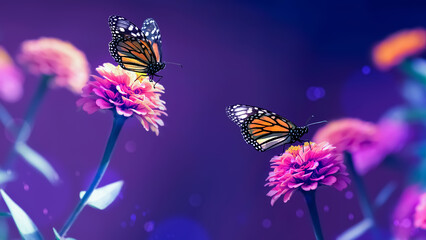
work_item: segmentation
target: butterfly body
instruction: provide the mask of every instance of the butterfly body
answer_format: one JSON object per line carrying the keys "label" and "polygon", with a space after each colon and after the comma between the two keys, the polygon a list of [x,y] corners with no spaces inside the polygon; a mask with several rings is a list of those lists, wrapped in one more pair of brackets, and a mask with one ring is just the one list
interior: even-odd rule
{"label": "butterfly body", "polygon": [[290,121],[282,117],[277,114],[262,108],[247,105],[237,104],[226,107],[226,112],[229,118],[239,126],[244,139],[247,143],[251,145],[257,150],[262,152],[272,148],[287,144],[291,144],[295,142],[302,142],[301,137],[308,132],[308,127],[304,126],[302,127],[298,127]]}
{"label": "butterfly body", "polygon": [[109,25],[112,35],[112,39],[109,45],[109,50],[111,55],[118,64],[124,69],[149,76],[150,81],[155,76],[162,77],[157,75],[157,72],[165,68],[165,64],[162,60],[161,42],[161,36],[159,28],[154,19],[150,18],[146,19],[140,29],[134,24],[125,18],[120,16],[113,15],[109,17]]}

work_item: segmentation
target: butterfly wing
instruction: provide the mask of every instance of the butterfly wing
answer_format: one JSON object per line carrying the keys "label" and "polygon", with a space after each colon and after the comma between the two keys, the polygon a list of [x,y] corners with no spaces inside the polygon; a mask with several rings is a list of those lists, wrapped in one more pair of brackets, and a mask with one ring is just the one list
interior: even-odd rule
{"label": "butterfly wing", "polygon": [[149,64],[158,60],[150,43],[145,36],[144,33],[128,20],[123,17],[114,15],[109,17],[109,25],[113,38],[109,45],[110,54],[114,59],[123,68],[132,71],[142,73],[147,73]]}
{"label": "butterfly wing", "polygon": [[151,44],[153,50],[155,54],[157,62],[161,62],[162,60],[162,54],[161,45],[162,43],[160,30],[158,25],[154,19],[150,18],[149,18],[144,21],[142,28],[142,32],[145,37]]}
{"label": "butterfly wing", "polygon": [[239,126],[245,141],[257,150],[262,152],[275,147],[288,143],[292,141],[289,131],[296,128],[294,124],[288,120],[268,110],[252,106],[238,104],[236,105],[232,105],[226,108],[226,112],[229,118]]}

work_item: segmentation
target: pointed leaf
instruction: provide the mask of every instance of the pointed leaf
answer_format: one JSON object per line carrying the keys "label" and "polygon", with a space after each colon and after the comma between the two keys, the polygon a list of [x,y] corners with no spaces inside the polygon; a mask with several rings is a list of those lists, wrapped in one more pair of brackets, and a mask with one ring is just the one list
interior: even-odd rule
{"label": "pointed leaf", "polygon": [[[89,199],[87,203],[89,206],[102,210],[109,206],[116,198],[120,192],[124,182],[122,180],[115,182],[100,188],[95,189]],[[80,198],[84,198],[83,197],[86,192],[82,191],[81,193],[80,191]]]}
{"label": "pointed leaf", "polygon": [[55,240],[77,240],[73,238],[61,238],[61,237],[55,228],[53,228],[53,231],[55,236]]}
{"label": "pointed leaf", "polygon": [[337,240],[347,240],[356,239],[361,236],[369,229],[373,226],[373,221],[370,219],[366,218],[357,224],[353,226],[347,230],[337,237]]}
{"label": "pointed leaf", "polygon": [[14,180],[15,179],[15,175],[12,171],[8,170],[9,171],[0,170],[0,185]]}
{"label": "pointed leaf", "polygon": [[55,184],[59,183],[59,176],[52,166],[51,166],[49,162],[39,154],[28,146],[28,145],[22,142],[20,142],[16,144],[16,152],[22,156],[26,161],[28,163],[38,171],[44,176],[45,176],[50,183]]}
{"label": "pointed leaf", "polygon": [[397,184],[395,181],[391,181],[393,182],[390,182],[384,187],[383,188],[376,197],[375,201],[374,202],[374,207],[377,208],[378,208],[387,202],[387,201],[395,190],[396,190],[397,186]]}
{"label": "pointed leaf", "polygon": [[53,230],[55,236],[55,240],[61,240],[61,238],[59,234],[54,227]]}
{"label": "pointed leaf", "polygon": [[21,235],[23,239],[28,240],[40,240],[43,238],[42,237],[36,226],[26,213],[2,190],[1,188],[0,192],[10,212]]}

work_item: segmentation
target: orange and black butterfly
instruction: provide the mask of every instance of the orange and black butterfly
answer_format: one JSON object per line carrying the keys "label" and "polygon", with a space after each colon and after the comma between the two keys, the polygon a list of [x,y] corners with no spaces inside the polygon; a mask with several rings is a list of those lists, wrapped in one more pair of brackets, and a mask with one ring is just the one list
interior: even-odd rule
{"label": "orange and black butterfly", "polygon": [[308,132],[308,126],[314,124],[323,122],[312,123],[306,126],[298,127],[290,121],[272,112],[262,108],[247,105],[237,104],[226,107],[226,112],[229,118],[241,128],[241,132],[246,142],[251,145],[257,150],[262,152],[279,146],[296,142],[304,142],[301,137]]}
{"label": "orange and black butterfly", "polygon": [[150,18],[146,19],[143,24],[141,29],[131,22],[123,17],[114,15],[109,17],[109,25],[112,35],[112,40],[109,44],[109,50],[111,55],[118,64],[124,69],[148,75],[150,80],[152,81],[154,76],[161,77],[156,73],[165,68],[165,64],[162,60],[161,42],[161,36],[159,28],[154,19]]}

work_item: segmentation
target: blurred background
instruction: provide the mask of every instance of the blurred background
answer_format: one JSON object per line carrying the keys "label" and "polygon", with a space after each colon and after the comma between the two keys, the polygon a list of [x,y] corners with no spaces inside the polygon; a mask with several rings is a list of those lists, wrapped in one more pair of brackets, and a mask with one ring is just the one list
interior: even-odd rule
{"label": "blurred background", "polygon": [[[93,75],[96,67],[106,62],[115,63],[108,51],[108,43],[111,39],[107,21],[109,14],[121,15],[140,26],[146,18],[153,17],[162,31],[164,60],[182,64],[183,68],[169,64],[161,73],[166,92],[162,97],[166,102],[168,116],[158,138],[151,132],[146,132],[135,118],[127,121],[118,140],[111,164],[101,185],[122,179],[125,183],[118,200],[104,211],[85,208],[67,235],[78,239],[184,239],[188,240],[243,239],[314,239],[307,208],[300,192],[285,204],[280,200],[272,207],[264,184],[270,168],[269,159],[283,151],[281,147],[262,153],[257,152],[243,141],[239,128],[225,116],[225,106],[238,103],[259,106],[284,116],[300,126],[313,114],[316,121],[350,117],[376,122],[391,108],[405,101],[400,93],[402,78],[400,71],[379,72],[371,64],[371,49],[378,42],[398,30],[426,26],[426,3],[422,1],[246,1],[110,1],[48,1],[3,1],[0,8],[0,44],[15,58],[22,41],[47,36],[69,41],[86,54]],[[60,229],[78,201],[78,192],[87,188],[99,163],[112,123],[111,112],[88,114],[76,107],[77,96],[64,89],[55,89],[48,92],[38,113],[32,135],[28,143],[48,160],[60,174],[61,185],[53,186],[23,161],[17,161],[18,178],[6,186],[5,190],[30,216],[47,239],[53,239],[52,227]],[[334,239],[345,230],[363,219],[354,188],[350,187],[342,192],[327,187],[317,190],[317,201],[325,239]],[[402,172],[395,168],[379,167],[364,175],[368,192],[372,198],[390,181],[397,181],[397,190],[378,211],[379,226],[386,228],[392,224],[389,217],[405,181]],[[3,103],[14,117],[21,120],[38,83],[38,78],[26,73],[23,98],[17,103]],[[6,136],[4,126],[0,127],[0,160],[5,159],[11,144]],[[20,238],[12,221],[8,219],[11,239]],[[312,126],[307,137],[311,137],[319,126]]]}

